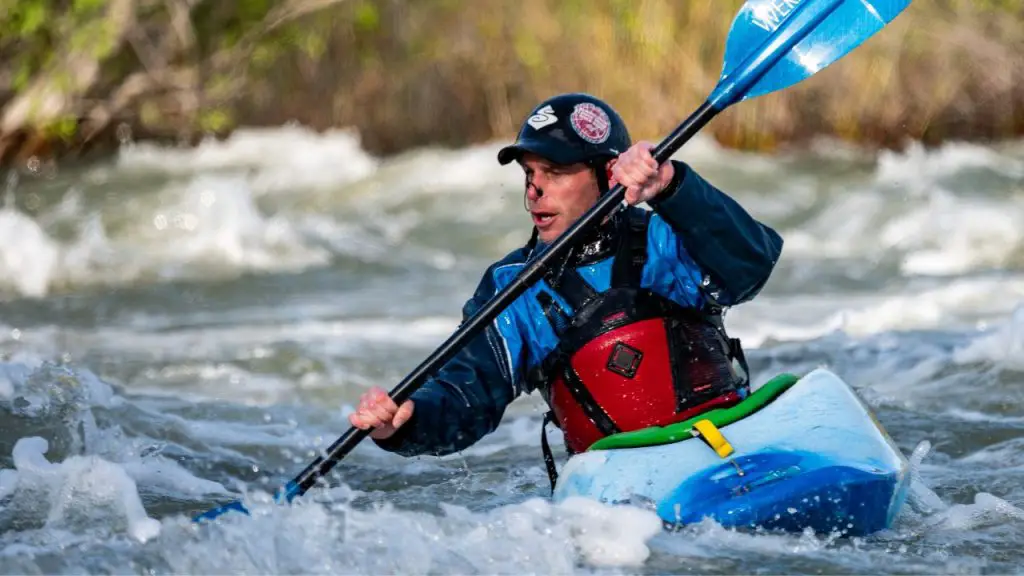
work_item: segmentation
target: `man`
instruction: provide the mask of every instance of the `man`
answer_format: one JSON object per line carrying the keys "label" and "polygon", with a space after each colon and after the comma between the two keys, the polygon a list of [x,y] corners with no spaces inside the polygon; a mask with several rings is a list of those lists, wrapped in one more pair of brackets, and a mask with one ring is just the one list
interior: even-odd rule
{"label": "man", "polygon": [[[734,404],[750,391],[740,342],[727,336],[721,321],[722,308],[751,300],[766,282],[780,254],[783,241],[775,231],[751,218],[735,201],[706,182],[687,165],[673,160],[658,167],[646,142],[633,144],[622,119],[609,105],[587,94],[564,94],[542,102],[526,120],[515,143],[500,150],[497,160],[504,165],[517,160],[525,173],[525,204],[534,225],[532,240],[490,267],[463,310],[465,319],[486,303],[617,183],[625,185],[628,207],[607,219],[544,278],[519,297],[481,334],[398,408],[383,389],[375,387],[363,395],[349,422],[360,429],[374,428],[370,435],[382,449],[408,456],[423,454],[443,455],[463,450],[497,428],[506,407],[518,396],[539,389],[552,411],[546,416],[562,429],[569,453],[584,451],[599,438],[615,433],[681,421],[709,409]],[[555,473],[546,440],[542,437],[549,473]],[[653,212],[634,206],[647,201]]]}

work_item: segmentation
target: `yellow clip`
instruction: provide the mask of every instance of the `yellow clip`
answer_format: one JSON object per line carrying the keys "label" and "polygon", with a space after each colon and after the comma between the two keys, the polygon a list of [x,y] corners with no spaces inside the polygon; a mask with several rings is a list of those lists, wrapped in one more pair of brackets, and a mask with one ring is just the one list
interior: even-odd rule
{"label": "yellow clip", "polygon": [[725,438],[717,427],[709,419],[704,419],[695,423],[691,431],[692,434],[701,438],[723,459],[733,453],[734,449],[731,445]]}

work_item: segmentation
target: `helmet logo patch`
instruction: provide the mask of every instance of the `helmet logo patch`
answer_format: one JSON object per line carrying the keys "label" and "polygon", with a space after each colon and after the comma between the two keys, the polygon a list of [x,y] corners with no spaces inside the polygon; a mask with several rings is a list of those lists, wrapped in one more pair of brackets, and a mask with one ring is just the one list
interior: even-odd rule
{"label": "helmet logo patch", "polygon": [[558,120],[551,105],[547,105],[535,112],[527,121],[530,126],[537,130],[557,122]]}
{"label": "helmet logo patch", "polygon": [[588,102],[575,105],[570,119],[572,127],[581,138],[593,144],[601,144],[609,138],[611,123],[607,113],[600,107]]}

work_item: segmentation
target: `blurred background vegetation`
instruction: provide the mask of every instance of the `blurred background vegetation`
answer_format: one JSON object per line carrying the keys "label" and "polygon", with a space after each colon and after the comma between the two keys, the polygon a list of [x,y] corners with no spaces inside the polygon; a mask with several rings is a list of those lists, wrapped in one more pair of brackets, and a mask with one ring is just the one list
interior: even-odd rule
{"label": "blurred background vegetation", "polygon": [[[90,151],[108,151],[125,137],[193,142],[208,134],[225,135],[234,127],[275,125],[293,121],[317,128],[356,127],[367,150],[384,155],[427,144],[458,146],[514,135],[518,124],[536,102],[558,91],[587,91],[605,98],[623,113],[635,138],[659,139],[705,98],[719,76],[725,36],[741,0],[160,0],[0,0],[0,162],[22,161],[33,154],[73,156]],[[706,129],[727,146],[771,150],[825,134],[872,146],[897,147],[913,139],[933,144],[950,139],[1003,139],[1024,133],[1024,1],[1018,0],[917,0],[893,23],[844,60],[794,88],[733,107]]]}

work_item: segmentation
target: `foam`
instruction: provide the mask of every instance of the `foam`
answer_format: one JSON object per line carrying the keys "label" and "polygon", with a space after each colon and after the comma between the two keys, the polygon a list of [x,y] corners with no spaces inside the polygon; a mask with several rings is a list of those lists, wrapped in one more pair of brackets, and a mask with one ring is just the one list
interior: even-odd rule
{"label": "foam", "polygon": [[235,172],[245,174],[253,170],[251,184],[260,191],[286,190],[297,187],[314,187],[343,185],[365,178],[377,169],[380,162],[362,149],[358,133],[351,129],[333,129],[321,133],[293,124],[270,128],[241,128],[222,141],[210,138],[191,148],[176,148],[146,143],[132,144],[121,148],[116,163],[116,169],[134,172],[161,173],[172,175],[187,175],[203,172]]}
{"label": "foam", "polygon": [[[977,466],[989,468],[994,468],[1005,471],[1012,469],[1024,470],[1024,437],[1006,440],[986,447],[961,458],[958,462],[969,467]],[[1024,422],[1024,418],[1017,418],[1015,423]]]}
{"label": "foam", "polygon": [[102,381],[86,369],[76,370],[40,359],[27,361],[0,362],[0,381],[6,381],[10,389],[7,399],[13,401],[6,407],[16,414],[36,418],[56,413],[87,413],[90,408],[95,406],[114,407],[122,400],[115,395],[110,385]]}
{"label": "foam", "polygon": [[646,542],[661,532],[661,522],[653,512],[627,507],[613,507],[586,500],[573,500],[555,505],[538,498],[477,513],[460,506],[442,504],[440,515],[398,509],[389,504],[366,510],[356,509],[343,502],[316,504],[307,501],[284,507],[267,502],[267,496],[254,494],[246,503],[253,516],[226,515],[197,535],[182,523],[166,522],[160,551],[174,573],[256,572],[261,573],[405,573],[422,574],[442,572],[521,574],[563,574],[577,571],[579,563],[598,569],[640,567],[651,554]]}
{"label": "foam", "polygon": [[977,362],[990,362],[1002,368],[1019,372],[1024,371],[1024,303],[1017,306],[1007,320],[998,324],[995,328],[975,338],[967,345],[957,348],[953,354],[953,360],[959,364],[967,364]]}
{"label": "foam", "polygon": [[1024,218],[1024,204],[1010,199],[986,200],[975,198],[964,199],[937,187],[929,196],[927,203],[887,221],[878,236],[881,245],[907,251],[900,267],[905,274],[940,275],[959,273],[990,267],[1001,267],[1010,263],[1024,246],[1024,232],[1019,224]]}
{"label": "foam", "polygon": [[[896,330],[965,328],[973,329],[982,321],[998,320],[1010,312],[1017,301],[1024,301],[1024,276],[1014,275],[957,278],[938,284],[911,285],[882,291],[818,294],[799,293],[764,295],[753,301],[728,311],[727,322],[728,329],[753,346],[759,346],[770,340],[783,341],[807,341],[838,332],[851,336],[860,337]],[[991,344],[1006,335],[994,336]],[[965,350],[960,357],[967,358]]]}
{"label": "foam", "polygon": [[[156,349],[173,350],[175,358],[196,360],[219,358],[227,351],[252,350],[273,342],[286,342],[328,347],[332,353],[343,353],[361,350],[368,345],[381,345],[417,348],[435,346],[457,329],[459,321],[458,317],[427,316],[402,319],[387,317],[334,320],[299,320],[287,324],[251,323],[238,326],[212,327],[200,327],[164,332],[144,332],[116,327],[89,330],[81,334],[65,330],[66,337],[79,336],[89,339],[91,349],[118,350],[124,353],[141,353]],[[227,366],[217,370],[230,370]]]}
{"label": "foam", "polygon": [[899,267],[904,275],[940,275],[960,273],[1012,264],[1024,248],[1024,234],[1018,224],[1024,217],[1024,204],[1011,198],[986,199],[960,196],[942,188],[933,188],[925,198],[899,203],[875,190],[853,190],[842,196],[831,198],[827,204],[818,208],[809,218],[783,231],[786,255],[806,259],[866,258],[874,260],[894,252],[901,255]]}
{"label": "foam", "polygon": [[153,214],[152,219],[128,234],[134,241],[147,240],[146,253],[166,267],[180,268],[186,264],[210,273],[213,266],[203,264],[228,265],[232,268],[259,270],[298,270],[327,263],[330,254],[316,246],[307,245],[291,219],[285,214],[264,214],[257,206],[251,189],[242,177],[199,176],[189,181],[183,189],[171,187],[164,191],[165,200]]}
{"label": "foam", "polygon": [[58,244],[45,233],[37,223],[22,213],[11,207],[0,208],[0,292],[7,289],[26,296],[38,297],[47,294],[51,277],[58,265],[60,250]]}
{"label": "foam", "polygon": [[878,164],[875,177],[879,183],[896,184],[914,191],[920,191],[937,180],[972,169],[987,169],[1012,178],[1024,178],[1024,159],[1006,155],[986,146],[965,142],[949,142],[933,149],[926,149],[924,145],[918,142],[913,142],[902,151],[881,150],[878,154]]}
{"label": "foam", "polygon": [[[422,148],[387,160],[374,158],[362,149],[357,135],[346,129],[319,133],[293,125],[278,128],[239,130],[224,141],[208,140],[191,149],[144,144],[127,145],[114,164],[95,169],[84,179],[130,200],[101,202],[72,186],[62,203],[32,218],[9,207],[0,212],[0,230],[7,230],[10,242],[0,242],[0,290],[35,298],[80,286],[236,277],[246,271],[291,272],[328,266],[339,256],[406,267],[418,262],[442,271],[454,269],[462,254],[480,249],[446,244],[450,224],[494,231],[485,241],[488,257],[522,242],[529,228],[522,210],[522,176],[517,166],[499,166],[494,158],[501,141],[458,149]],[[1015,151],[954,143],[929,152],[916,145],[901,153],[879,152],[876,170],[851,176],[817,172],[814,163],[854,161],[840,146],[818,147],[818,152],[771,156],[723,149],[708,138],[697,138],[678,155],[742,200],[755,215],[777,226],[786,238],[785,260],[815,263],[835,259],[878,260],[882,254],[897,260],[903,275],[947,275],[1016,265],[1024,252],[1024,233],[1016,223],[1024,219],[1024,203],[1015,197],[1012,183],[1024,176],[1024,161]],[[982,190],[967,189],[961,180],[985,183]],[[160,187],[156,196],[136,189]],[[16,239],[19,251],[3,250]]]}
{"label": "foam", "polygon": [[0,374],[0,400],[8,401],[14,396],[14,384],[5,374]]}
{"label": "foam", "polygon": [[941,413],[945,417],[955,419],[965,422],[986,423],[1013,424],[1024,424],[1024,416],[1011,416],[982,412],[960,408],[951,408]]}
{"label": "foam", "polygon": [[[151,489],[193,495],[224,494],[226,489],[218,483],[197,478],[176,462],[154,452],[154,447],[164,444],[144,437],[127,437],[119,426],[105,428],[98,425],[93,413],[94,408],[117,410],[126,403],[125,399],[115,394],[111,386],[84,369],[73,370],[47,362],[29,364],[0,362],[0,382],[7,382],[12,390],[2,408],[9,413],[37,421],[38,425],[54,424],[59,427],[53,432],[70,453],[82,455],[83,460],[70,460],[69,468],[80,471],[96,469],[100,475],[125,473],[133,482]],[[205,431],[212,429],[218,433],[212,438],[227,443],[232,426],[228,425],[217,427],[194,421],[186,421],[174,415],[147,409],[141,399],[133,404],[134,410],[150,417],[150,421],[170,429],[177,425],[177,432],[194,439],[205,440]],[[59,465],[46,463],[43,456],[48,446],[32,439],[21,439],[22,448],[14,448],[26,457],[22,462],[53,472]],[[292,432],[291,426],[245,426],[232,437],[241,441],[270,443],[271,434],[262,434],[263,429]],[[299,442],[293,433],[280,441],[294,447]],[[119,472],[109,472],[110,465],[116,467]]]}
{"label": "foam", "polygon": [[1024,521],[1024,510],[1003,499],[988,493],[983,492],[975,494],[973,504],[953,504],[943,511],[927,519],[928,526],[932,529],[944,530],[973,531],[986,527],[1004,524],[1008,521]]}
{"label": "foam", "polygon": [[[145,197],[129,205],[128,225],[112,224],[125,216],[112,211],[92,212],[66,207],[78,205],[71,198],[36,222],[8,208],[0,212],[0,234],[8,234],[9,242],[0,241],[0,289],[38,298],[63,288],[87,285],[119,285],[142,281],[185,279],[211,279],[233,277],[245,271],[295,271],[328,264],[332,254],[305,237],[298,224],[285,214],[264,214],[255,203],[254,195],[242,177],[200,176],[181,185],[169,184],[156,199]],[[58,241],[40,223],[52,228],[70,226],[77,231],[70,239]],[[16,252],[2,247],[17,247]]]}
{"label": "foam", "polygon": [[147,516],[134,482],[121,466],[94,456],[73,456],[59,464],[50,463],[44,456],[48,449],[47,440],[37,437],[18,439],[12,454],[16,471],[16,477],[7,470],[1,485],[11,501],[4,509],[18,526],[37,525],[48,528],[84,532],[101,525],[109,529],[125,531],[141,543],[154,538],[160,534],[160,523]]}

